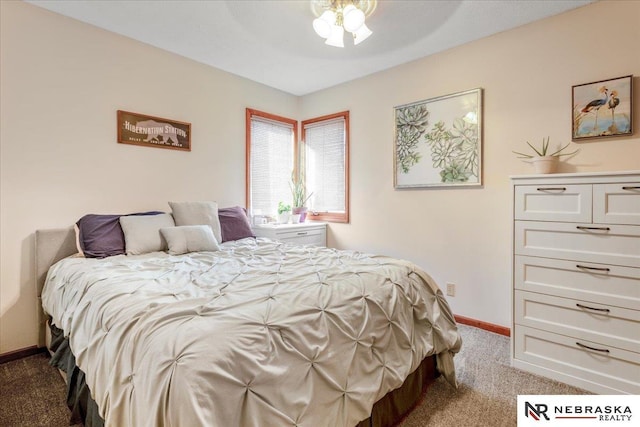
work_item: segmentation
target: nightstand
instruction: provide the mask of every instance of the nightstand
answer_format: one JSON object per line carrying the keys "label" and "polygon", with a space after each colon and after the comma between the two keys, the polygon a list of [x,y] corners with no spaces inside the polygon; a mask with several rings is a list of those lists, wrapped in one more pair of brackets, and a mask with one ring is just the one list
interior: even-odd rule
{"label": "nightstand", "polygon": [[253,225],[253,231],[256,237],[264,237],[291,244],[302,245],[326,246],[326,223],[320,222],[307,222],[296,224],[269,224]]}

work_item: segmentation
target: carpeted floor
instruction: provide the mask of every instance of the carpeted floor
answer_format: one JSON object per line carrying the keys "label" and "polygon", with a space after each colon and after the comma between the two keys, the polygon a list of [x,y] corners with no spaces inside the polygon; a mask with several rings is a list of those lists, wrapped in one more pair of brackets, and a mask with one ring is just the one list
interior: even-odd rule
{"label": "carpeted floor", "polygon": [[0,364],[0,427],[35,426],[60,427],[69,425],[70,412],[66,405],[66,385],[57,370],[48,364],[49,358],[47,354],[43,353],[36,355],[2,364]]}
{"label": "carpeted floor", "polygon": [[[460,330],[463,340],[462,350],[455,358],[459,386],[456,390],[441,377],[432,384],[418,406],[401,422],[400,427],[452,426],[479,427],[516,426],[516,399],[518,394],[586,394],[581,390],[509,367],[509,338],[460,324]],[[56,369],[48,365],[47,355],[40,354],[0,365],[0,427],[36,426],[59,427],[68,426],[70,413],[65,404],[66,396],[65,384]]]}
{"label": "carpeted floor", "polygon": [[517,426],[517,394],[590,394],[585,391],[565,384],[527,373],[510,367],[510,338],[464,325],[458,325],[463,341],[462,349],[455,359],[458,389],[452,388],[441,376],[428,389],[420,404],[406,417],[399,427],[449,427],[453,426],[480,427]]}

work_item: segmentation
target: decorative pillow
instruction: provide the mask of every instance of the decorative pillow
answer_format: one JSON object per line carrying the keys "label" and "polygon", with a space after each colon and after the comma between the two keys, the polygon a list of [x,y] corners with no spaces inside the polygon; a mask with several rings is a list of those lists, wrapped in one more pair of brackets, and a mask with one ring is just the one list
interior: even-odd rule
{"label": "decorative pillow", "polygon": [[197,225],[210,225],[217,242],[222,242],[220,224],[218,216],[218,206],[216,202],[210,201],[203,201],[201,202],[169,202],[175,222],[176,226]]}
{"label": "decorative pillow", "polygon": [[192,226],[179,226],[167,228],[161,228],[160,232],[168,244],[168,250],[171,255],[178,255],[192,252],[203,251],[219,251],[220,247],[214,236],[210,226],[206,225],[196,225]]}
{"label": "decorative pillow", "polygon": [[175,225],[173,218],[170,214],[162,214],[153,216],[124,216],[120,217],[120,223],[124,234],[126,246],[126,255],[136,255],[159,251],[163,251],[167,249],[167,244],[160,232],[161,228],[173,227]]}
{"label": "decorative pillow", "polygon": [[[125,241],[123,232],[119,220],[122,215],[111,215],[89,214],[79,219],[75,225],[77,229],[77,244],[79,253],[83,254],[86,258],[102,258],[110,256],[125,254]],[[130,214],[136,216],[142,215],[142,216],[162,214],[164,212],[153,211]]]}
{"label": "decorative pillow", "polygon": [[218,210],[218,214],[221,230],[222,242],[230,241],[250,237],[255,237],[248,218],[246,214],[246,209],[239,206],[223,208]]}
{"label": "decorative pillow", "polygon": [[80,257],[85,257],[82,247],[80,243],[80,239],[79,237],[80,233],[79,228],[77,222],[75,225],[74,223],[75,240],[76,246],[78,253],[77,255]]}

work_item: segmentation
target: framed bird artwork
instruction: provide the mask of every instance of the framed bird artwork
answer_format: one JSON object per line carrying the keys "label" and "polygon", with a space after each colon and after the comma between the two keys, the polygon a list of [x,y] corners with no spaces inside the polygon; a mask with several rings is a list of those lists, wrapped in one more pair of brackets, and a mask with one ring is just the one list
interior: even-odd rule
{"label": "framed bird artwork", "polygon": [[633,75],[620,77],[572,86],[572,140],[577,141],[589,138],[597,138],[621,136],[628,136],[633,134],[633,111],[632,107],[633,99],[632,85],[633,81]]}

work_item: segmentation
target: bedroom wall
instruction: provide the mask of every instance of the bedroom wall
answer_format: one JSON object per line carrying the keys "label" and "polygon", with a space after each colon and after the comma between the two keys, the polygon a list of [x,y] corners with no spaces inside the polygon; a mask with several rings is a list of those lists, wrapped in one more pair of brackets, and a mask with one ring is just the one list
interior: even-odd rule
{"label": "bedroom wall", "polygon": [[[510,175],[533,173],[532,167],[516,158],[511,150],[525,150],[525,141],[538,142],[549,135],[553,144],[571,142],[571,85],[635,74],[635,137],[580,142],[578,155],[562,164],[562,172],[640,170],[640,25],[640,2],[605,1],[597,3],[468,44],[339,86],[302,97],[301,119],[350,109],[351,141],[351,224],[330,226],[329,243],[334,246],[386,254],[412,260],[431,274],[442,287],[451,282],[457,284],[457,296],[449,299],[456,314],[504,326],[510,326],[510,276],[511,222]],[[393,190],[393,107],[408,103],[479,87],[484,88],[483,188]]]}
{"label": "bedroom wall", "polygon": [[[299,101],[296,97],[22,2],[1,1],[1,106],[0,271],[0,354],[37,344],[36,301],[33,270],[34,232],[37,228],[67,227],[85,213],[118,213],[149,209],[168,210],[168,200],[216,200],[223,206],[244,204],[245,107],[251,107],[295,118]],[[192,152],[116,144],[116,113],[118,109],[137,112],[192,123]]]}
{"label": "bedroom wall", "polygon": [[[0,1],[1,29],[0,94],[0,354],[34,345],[37,341],[36,306],[33,272],[33,234],[35,229],[67,226],[84,214],[167,208],[167,200],[217,199],[222,205],[244,204],[244,107],[250,107],[300,119],[350,109],[351,115],[351,224],[331,224],[328,242],[334,246],[408,258],[427,270],[439,283],[456,282],[458,296],[448,299],[457,314],[505,326],[510,324],[510,216],[509,175],[531,173],[531,167],[517,159],[510,151],[523,148],[526,140],[538,142],[546,135],[555,143],[570,141],[571,85],[630,74],[640,76],[639,2],[600,2],[320,92],[299,98],[21,2]],[[484,185],[481,189],[393,190],[393,106],[478,87],[484,88]],[[184,152],[116,144],[116,112],[118,108],[192,123],[193,151]],[[580,154],[563,165],[563,171],[596,171],[640,169],[640,136],[580,143]],[[640,82],[636,76],[635,106],[640,106]],[[640,125],[640,108],[635,109],[636,136]]]}

